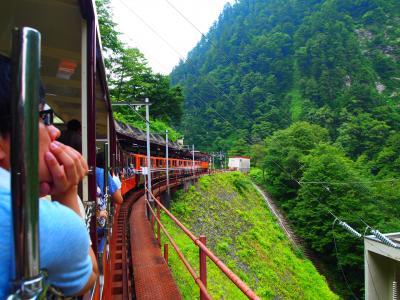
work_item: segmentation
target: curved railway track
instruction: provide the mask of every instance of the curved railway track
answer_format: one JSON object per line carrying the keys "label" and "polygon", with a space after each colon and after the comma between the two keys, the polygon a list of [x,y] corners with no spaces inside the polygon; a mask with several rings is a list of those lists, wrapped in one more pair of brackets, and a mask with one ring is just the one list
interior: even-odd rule
{"label": "curved railway track", "polygon": [[[144,199],[144,187],[141,188],[131,192],[127,196],[123,204],[116,210],[113,226],[109,252],[114,257],[109,257],[113,263],[111,266],[113,276],[112,276],[109,288],[105,282],[104,289],[110,289],[110,294],[112,299],[149,299],[149,294],[156,297],[150,297],[150,299],[161,299],[156,296],[158,289],[162,295],[169,292],[169,295],[176,295],[163,299],[179,299],[179,291],[175,290],[170,283],[164,284],[168,287],[162,287],[163,283],[153,281],[149,283],[143,282],[140,277],[143,276],[144,271],[148,278],[152,271],[148,266],[140,271],[140,265],[146,265],[146,261],[141,261],[142,257],[133,258],[131,250],[135,251],[152,250],[146,245],[137,245],[139,242],[132,238],[131,233],[144,229],[135,227],[134,218],[139,216],[131,214],[133,205],[143,205],[143,209],[139,212],[144,216],[144,203],[137,203],[140,199]],[[177,177],[170,179],[170,187],[172,190],[176,189],[185,182],[195,180],[206,173],[193,174],[190,172]],[[158,182],[153,183],[153,194],[158,197],[167,190],[166,181],[161,178]],[[165,280],[165,269],[164,271],[163,280]],[[146,233],[151,235],[151,230]]]}

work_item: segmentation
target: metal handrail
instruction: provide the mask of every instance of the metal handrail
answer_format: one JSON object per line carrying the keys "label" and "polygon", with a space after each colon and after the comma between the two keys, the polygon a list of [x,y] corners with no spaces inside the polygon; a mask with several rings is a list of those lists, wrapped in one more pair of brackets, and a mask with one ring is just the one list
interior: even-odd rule
{"label": "metal handrail", "polygon": [[146,198],[146,203],[149,208],[153,214],[153,216],[157,221],[166,236],[171,243],[173,247],[189,272],[202,292],[203,292],[207,299],[212,299],[210,295],[208,293],[207,289],[200,279],[196,274],[196,273],[193,268],[184,256],[177,245],[176,244],[165,228],[161,223],[161,221],[156,215],[148,200]]}
{"label": "metal handrail", "polygon": [[[260,299],[242,280],[221,261],[214,253],[210,250],[189,230],[171,213],[161,203],[152,193],[149,193],[153,199],[155,203],[161,207],[164,211],[177,225],[205,254],[212,260],[215,264],[235,285],[250,299],[258,300]],[[166,231],[160,220],[156,216],[150,204],[146,198],[146,203],[150,208],[153,214],[153,216],[156,220],[165,233]],[[170,236],[166,234],[168,238],[187,268],[186,264],[184,260],[183,254],[178,252],[179,250],[175,244]],[[192,277],[195,279],[196,283],[198,278],[191,273]],[[197,285],[201,288],[199,284]]]}

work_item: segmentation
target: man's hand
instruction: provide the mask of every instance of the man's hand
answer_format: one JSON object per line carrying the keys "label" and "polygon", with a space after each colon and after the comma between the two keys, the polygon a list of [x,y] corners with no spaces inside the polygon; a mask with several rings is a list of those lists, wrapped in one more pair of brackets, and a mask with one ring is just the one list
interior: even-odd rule
{"label": "man's hand", "polygon": [[108,212],[105,210],[101,210],[103,211],[98,211],[96,215],[98,218],[107,218],[108,216]]}
{"label": "man's hand", "polygon": [[45,160],[50,173],[52,177],[52,183],[42,183],[40,187],[41,194],[50,194],[53,200],[56,200],[62,204],[69,207],[79,214],[79,207],[77,204],[77,187],[79,183],[88,171],[88,165],[79,152],[74,149],[54,140],[50,145],[50,150],[45,155]]}

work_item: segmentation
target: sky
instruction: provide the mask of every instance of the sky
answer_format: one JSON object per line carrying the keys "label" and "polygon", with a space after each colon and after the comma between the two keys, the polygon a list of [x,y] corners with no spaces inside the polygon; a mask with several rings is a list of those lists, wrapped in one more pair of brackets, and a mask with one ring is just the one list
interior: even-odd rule
{"label": "sky", "polygon": [[[201,33],[206,34],[214,22],[218,20],[218,17],[222,11],[225,4],[228,3],[234,4],[235,0],[112,0],[111,3],[113,11],[113,21],[118,24],[116,29],[121,33],[121,40],[130,46],[138,48],[145,56],[148,61],[148,65],[152,68],[154,72],[161,73],[167,75],[172,71],[173,67],[178,64],[180,59],[185,59],[189,51],[194,48],[201,38]],[[190,24],[186,19],[190,20]],[[184,16],[182,17],[179,12]]]}

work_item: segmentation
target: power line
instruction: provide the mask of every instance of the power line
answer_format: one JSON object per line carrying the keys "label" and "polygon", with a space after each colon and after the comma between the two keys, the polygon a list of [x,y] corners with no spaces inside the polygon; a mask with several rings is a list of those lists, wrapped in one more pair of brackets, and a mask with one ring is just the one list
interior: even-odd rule
{"label": "power line", "polygon": [[358,300],[358,297],[356,296],[351,288],[346,276],[343,268],[339,260],[337,245],[336,240],[334,228],[335,224],[338,219],[335,219],[332,225],[332,233],[333,237],[334,245],[336,256],[337,263],[340,269],[346,285],[349,291],[350,291],[354,298]]}
{"label": "power line", "polygon": [[207,39],[204,33],[196,26],[179,10],[169,1],[167,0],[165,0],[173,9],[193,27],[206,39]]}
{"label": "power line", "polygon": [[173,45],[172,45],[161,35],[152,27],[139,15],[130,7],[122,0],[118,0],[133,14],[149,29],[160,39],[172,50],[177,54],[180,59],[184,58],[184,57],[179,51],[175,49]]}
{"label": "power line", "polygon": [[400,181],[400,179],[394,178],[390,179],[378,180],[356,181],[348,181],[338,182],[318,181],[299,181],[299,183],[304,184],[320,184],[325,185],[323,184],[334,185],[343,185],[362,184],[382,183],[391,182],[395,182]]}
{"label": "power line", "polygon": [[[212,40],[208,39],[204,33],[192,22],[175,6],[169,1],[165,0],[179,15],[197,31],[202,35],[202,37],[212,44],[217,49],[217,45]],[[211,81],[206,77],[204,77],[214,88],[218,90],[217,92],[222,98],[226,98],[231,104],[236,105],[231,99],[229,99],[227,95],[218,87]],[[224,58],[225,58],[227,62],[232,63],[232,62],[227,56],[224,52]]]}
{"label": "power line", "polygon": [[[180,59],[184,60],[184,56],[178,51],[161,35],[153,28],[141,17],[130,7],[122,0],[118,0],[133,14],[147,27],[159,38],[172,50],[177,54]],[[210,106],[206,101],[202,99],[198,96],[195,97],[200,100],[203,103],[214,111],[223,121],[227,123],[234,129],[239,130],[237,129],[240,129],[233,125],[215,109]],[[219,91],[219,88],[206,77],[206,81],[210,83],[214,88],[218,89],[218,93],[224,98],[228,99],[232,104],[234,104],[227,96]],[[176,10],[186,19],[188,19],[182,15],[170,2],[169,4]],[[248,142],[251,143],[250,139]]]}

